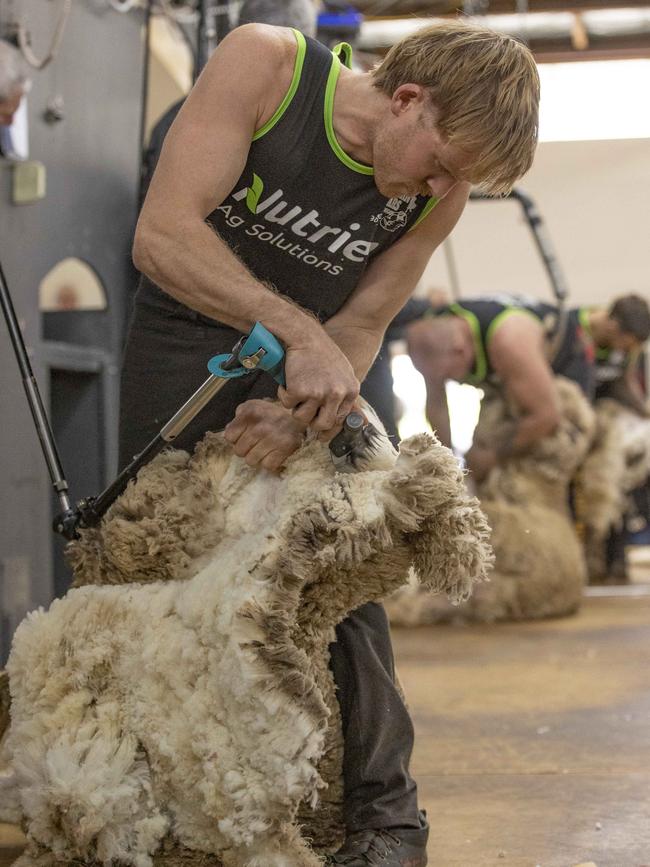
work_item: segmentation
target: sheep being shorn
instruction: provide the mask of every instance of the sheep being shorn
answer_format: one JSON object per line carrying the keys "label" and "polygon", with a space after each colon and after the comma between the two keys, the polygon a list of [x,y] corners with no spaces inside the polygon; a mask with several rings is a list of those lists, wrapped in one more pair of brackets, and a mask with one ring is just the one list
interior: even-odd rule
{"label": "sheep being shorn", "polygon": [[[491,540],[496,562],[487,582],[477,586],[468,601],[456,606],[442,597],[434,597],[413,586],[399,590],[386,605],[393,625],[409,625],[453,621],[489,621],[534,619],[571,614],[578,608],[585,579],[584,558],[569,507],[569,483],[586,453],[593,434],[594,420],[593,411],[576,385],[560,376],[556,379],[563,419],[556,432],[538,443],[525,454],[513,456],[494,468],[478,491],[481,504],[492,530]],[[512,425],[513,414],[498,391],[486,393],[475,435],[487,442],[498,442],[504,429]]]}
{"label": "sheep being shorn", "polygon": [[610,580],[606,559],[606,544],[610,531],[621,529],[628,508],[629,494],[644,483],[650,475],[650,420],[639,415],[612,399],[601,399],[596,404],[596,431],[591,449],[579,473],[577,483],[577,500],[580,519],[585,529],[585,549],[590,583],[602,583]]}
{"label": "sheep being shorn", "polygon": [[155,459],[112,507],[99,528],[85,531],[69,552],[78,585],[46,611],[32,612],[16,631],[8,667],[12,699],[10,724],[2,742],[6,765],[0,795],[7,819],[21,819],[30,842],[18,865],[226,865],[230,867],[316,867],[320,853],[337,847],[342,830],[341,735],[328,654],[335,624],[360,604],[386,596],[414,570],[425,585],[463,599],[489,563],[488,527],[475,499],[468,497],[455,458],[432,438],[422,434],[404,442],[399,456],[375,455],[363,472],[335,474],[326,445],[307,442],[278,475],[251,469],[232,453],[220,434],[208,434],[192,456],[173,450]]}

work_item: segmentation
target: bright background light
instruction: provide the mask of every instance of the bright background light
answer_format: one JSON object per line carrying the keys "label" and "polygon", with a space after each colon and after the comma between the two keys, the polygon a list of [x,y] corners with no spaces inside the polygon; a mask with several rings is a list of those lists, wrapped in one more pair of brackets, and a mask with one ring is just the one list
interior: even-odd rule
{"label": "bright background light", "polygon": [[[414,367],[409,356],[405,354],[398,354],[392,358],[391,366],[394,379],[394,390],[402,410],[402,415],[399,421],[399,432],[402,439],[423,431],[429,431],[430,427],[426,419],[426,389],[423,377]],[[464,454],[471,446],[474,429],[477,424],[483,392],[469,385],[449,381],[446,386],[447,401],[449,409],[452,443],[455,453]]]}
{"label": "bright background light", "polygon": [[540,126],[540,141],[566,141],[650,138],[650,60],[631,60],[538,64],[541,82]]}

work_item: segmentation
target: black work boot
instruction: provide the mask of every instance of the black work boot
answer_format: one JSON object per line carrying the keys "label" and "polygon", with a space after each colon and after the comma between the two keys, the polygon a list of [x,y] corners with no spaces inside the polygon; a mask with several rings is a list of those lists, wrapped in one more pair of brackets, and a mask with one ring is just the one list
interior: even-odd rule
{"label": "black work boot", "polygon": [[344,844],[336,854],[329,856],[326,860],[327,867],[338,865],[345,867],[405,867],[426,867],[427,861],[426,847],[429,830],[425,812],[420,811],[421,828],[396,828],[358,831],[348,835]]}

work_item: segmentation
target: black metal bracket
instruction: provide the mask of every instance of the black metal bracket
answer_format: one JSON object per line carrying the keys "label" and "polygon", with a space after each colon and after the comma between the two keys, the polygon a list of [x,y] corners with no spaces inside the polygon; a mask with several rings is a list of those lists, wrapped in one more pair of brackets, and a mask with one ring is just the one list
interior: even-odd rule
{"label": "black metal bracket", "polygon": [[[552,287],[554,296],[560,308],[564,305],[569,294],[567,284],[542,218],[532,198],[521,189],[516,187],[503,199],[513,199],[519,202],[536,244]],[[499,201],[501,200],[473,191],[470,195],[470,201]]]}
{"label": "black metal bracket", "polygon": [[[114,481],[97,496],[82,499],[73,507],[54,437],[34,374],[3,270],[0,262],[0,302],[19,367],[27,399],[44,455],[54,490],[59,500],[61,511],[55,518],[53,524],[54,531],[69,540],[79,538],[79,530],[96,525],[144,464],[148,462],[166,446],[171,444],[178,435],[222,387],[229,380],[211,375],[167,423],[158,434],[120,473]],[[240,363],[237,354],[241,343],[240,339],[229,359],[222,363],[224,370]]]}

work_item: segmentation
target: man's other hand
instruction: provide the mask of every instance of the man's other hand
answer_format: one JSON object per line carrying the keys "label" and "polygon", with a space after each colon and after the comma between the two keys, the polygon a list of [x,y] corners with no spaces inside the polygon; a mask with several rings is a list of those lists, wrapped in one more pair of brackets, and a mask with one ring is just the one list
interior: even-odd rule
{"label": "man's other hand", "polygon": [[224,438],[232,444],[236,454],[244,459],[251,466],[260,466],[272,471],[278,471],[290,455],[294,453],[302,444],[306,427],[287,410],[278,403],[262,400],[250,400],[238,405],[234,419],[225,427]]}
{"label": "man's other hand", "polygon": [[359,382],[348,359],[330,338],[323,332],[322,336],[305,345],[291,347],[287,349],[285,365],[286,388],[279,388],[278,396],[283,406],[290,410],[297,421],[317,432],[331,431],[341,424],[353,407],[359,392]]}

